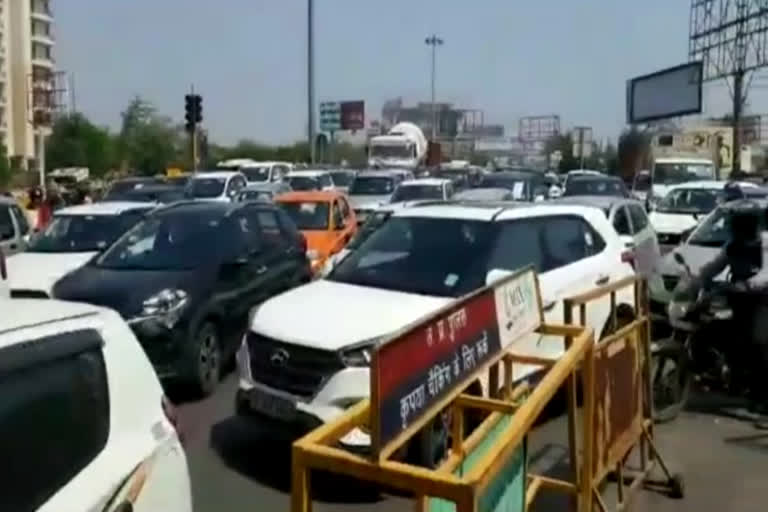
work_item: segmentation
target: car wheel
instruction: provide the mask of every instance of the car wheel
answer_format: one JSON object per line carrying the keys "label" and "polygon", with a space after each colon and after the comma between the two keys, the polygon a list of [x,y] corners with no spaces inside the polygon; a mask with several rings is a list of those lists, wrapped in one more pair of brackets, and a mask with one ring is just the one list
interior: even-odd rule
{"label": "car wheel", "polygon": [[191,383],[197,392],[202,396],[209,396],[216,388],[220,379],[222,363],[221,347],[217,328],[212,322],[204,322],[193,337],[190,366],[191,374]]}

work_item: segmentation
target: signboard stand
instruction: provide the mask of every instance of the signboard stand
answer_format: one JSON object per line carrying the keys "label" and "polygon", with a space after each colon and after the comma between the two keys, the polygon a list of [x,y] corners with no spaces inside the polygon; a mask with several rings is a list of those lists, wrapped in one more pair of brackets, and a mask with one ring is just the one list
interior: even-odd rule
{"label": "signboard stand", "polygon": [[[571,325],[544,324],[537,275],[527,268],[460,299],[400,331],[378,348],[371,365],[371,398],[358,403],[336,420],[320,427],[294,443],[292,451],[292,512],[312,512],[310,470],[331,471],[415,495],[418,512],[525,512],[541,490],[552,490],[573,496],[572,511],[592,512],[595,503],[604,511],[609,510],[598,489],[611,472],[619,481],[617,510],[625,510],[630,492],[651,481],[648,476],[657,463],[667,477],[662,483],[673,497],[682,497],[682,478],[670,474],[653,442],[649,374],[648,305],[643,282],[631,278],[565,301],[565,318]],[[537,418],[565,384],[568,388],[569,448],[574,471],[572,482],[528,472],[527,440]],[[393,459],[422,428],[449,411],[452,445],[438,467],[432,470]],[[640,305],[637,318],[595,344],[593,331],[585,326],[587,303],[608,294],[615,306],[617,291],[634,285],[634,303]],[[563,337],[566,349],[560,357],[550,359],[516,351],[519,341],[534,334]],[[371,455],[361,456],[344,450],[338,442],[355,428],[372,434]],[[534,388],[513,382],[513,364],[540,366],[542,377]],[[641,471],[631,476],[623,466],[635,447],[640,447]],[[480,410],[486,417],[472,432],[465,432],[465,416]],[[584,396],[581,415],[576,406],[576,375],[580,373]],[[488,382],[484,397],[466,393],[476,381]],[[573,324],[573,308],[578,307],[582,325]],[[628,476],[633,478],[628,488],[623,484]]]}

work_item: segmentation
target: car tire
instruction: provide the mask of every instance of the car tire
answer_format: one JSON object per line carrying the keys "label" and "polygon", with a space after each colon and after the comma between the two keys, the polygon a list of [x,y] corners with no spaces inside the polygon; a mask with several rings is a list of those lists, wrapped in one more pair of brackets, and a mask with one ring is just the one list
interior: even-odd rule
{"label": "car tire", "polygon": [[191,387],[199,396],[206,397],[213,393],[218,385],[220,379],[222,367],[222,356],[220,338],[216,325],[211,322],[203,322],[192,337],[189,349],[188,361],[189,383]]}

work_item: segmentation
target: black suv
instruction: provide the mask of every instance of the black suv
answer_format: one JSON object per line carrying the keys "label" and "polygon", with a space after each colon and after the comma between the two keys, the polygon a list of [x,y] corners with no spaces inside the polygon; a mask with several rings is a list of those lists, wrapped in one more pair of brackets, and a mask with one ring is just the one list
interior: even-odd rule
{"label": "black suv", "polygon": [[186,201],[155,210],[85,266],[62,278],[53,288],[53,297],[105,306],[117,310],[131,326],[162,379],[176,379],[193,386],[203,395],[211,394],[218,383],[223,362],[234,356],[241,334],[245,331],[250,309],[266,299],[312,279],[310,266],[306,256],[306,242],[289,217],[274,205],[261,202],[230,203],[220,202]]}

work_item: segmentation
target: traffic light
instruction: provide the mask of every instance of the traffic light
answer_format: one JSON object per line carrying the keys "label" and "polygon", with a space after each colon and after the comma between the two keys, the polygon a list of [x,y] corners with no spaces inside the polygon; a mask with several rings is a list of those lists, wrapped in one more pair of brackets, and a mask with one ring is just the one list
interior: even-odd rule
{"label": "traffic light", "polygon": [[202,122],[203,117],[202,116],[202,97],[199,95],[194,95],[193,100],[195,116],[195,122],[198,123]]}
{"label": "traffic light", "polygon": [[202,97],[197,94],[187,94],[185,97],[185,129],[189,132],[194,131],[195,126],[202,121]]}

